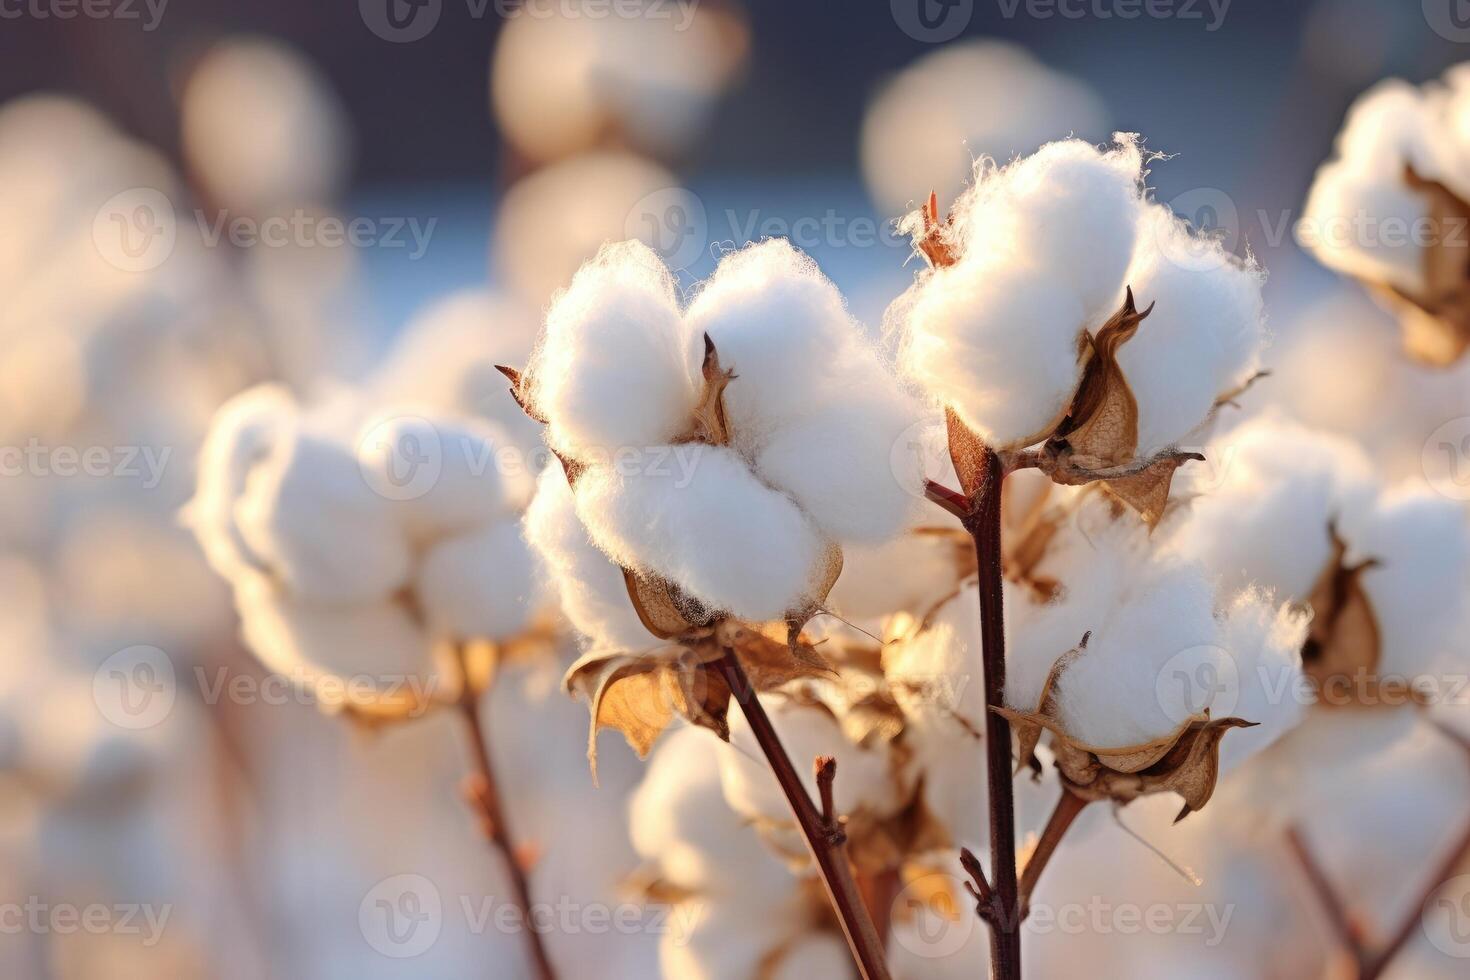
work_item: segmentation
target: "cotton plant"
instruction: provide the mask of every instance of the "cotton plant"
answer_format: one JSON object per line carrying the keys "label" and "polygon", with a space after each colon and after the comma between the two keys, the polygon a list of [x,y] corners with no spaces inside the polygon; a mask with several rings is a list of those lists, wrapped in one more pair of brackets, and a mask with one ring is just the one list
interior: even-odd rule
{"label": "cotton plant", "polygon": [[1417,360],[1442,367],[1456,362],[1470,346],[1470,320],[1467,311],[1467,243],[1463,234],[1470,206],[1470,67],[1460,64],[1441,78],[1417,87],[1396,78],[1382,81],[1359,97],[1348,112],[1336,140],[1334,156],[1318,168],[1297,229],[1298,240],[1326,266],[1363,283],[1400,321],[1406,351]]}
{"label": "cotton plant", "polygon": [[[232,585],[245,643],[268,669],[313,693],[321,706],[372,727],[414,720],[438,709],[455,709],[466,721],[473,762],[464,788],[488,839],[503,855],[518,905],[530,908],[522,859],[508,829],[484,736],[483,697],[501,664],[544,655],[556,642],[538,583],[534,559],[521,533],[520,515],[533,484],[527,470],[499,465],[509,442],[489,419],[439,414],[410,405],[397,410],[364,403],[358,393],[345,389],[317,405],[303,406],[280,386],[250,388],[222,407],[200,452],[198,487],[184,515],[212,567]],[[526,931],[537,974],[550,977],[551,967],[536,931]]]}
{"label": "cotton plant", "polygon": [[[972,183],[942,220],[935,195],[901,222],[927,266],[886,316],[903,372],[945,415],[949,453],[960,487],[928,480],[925,494],[970,532],[977,557],[990,833],[991,870],[965,855],[978,912],[992,928],[996,977],[1019,977],[1023,883],[1017,873],[1010,717],[1021,725],[1023,761],[1046,729],[1063,749],[1057,763],[1072,786],[1091,786],[1102,798],[1127,799],[1163,785],[1136,777],[1168,761],[1189,810],[1209,799],[1222,731],[1241,722],[1224,717],[1176,718],[1164,729],[1159,698],[1140,689],[1183,644],[1215,645],[1220,638],[1214,596],[1203,576],[1185,566],[1114,567],[1124,554],[1093,556],[1095,582],[1069,593],[1087,623],[1070,637],[1017,627],[1014,636],[1051,641],[1045,656],[1016,658],[1026,691],[1007,681],[1004,486],[1012,472],[1035,469],[1058,485],[1091,488],[1137,514],[1144,529],[1164,521],[1175,470],[1200,455],[1192,451],[1219,411],[1258,376],[1264,335],[1261,270],[1251,258],[1238,258],[1149,198],[1145,180],[1151,159],[1136,136],[1118,133],[1110,148],[1064,139],[1003,167],[981,159]],[[1058,837],[1086,800],[1069,791],[1053,819]],[[1088,684],[1101,679],[1114,694],[1086,709]],[[1035,564],[1024,547],[1011,553],[1013,566]],[[1052,624],[1077,625],[1056,609],[1047,609]],[[1031,581],[1040,596],[1055,583]]]}
{"label": "cotton plant", "polygon": [[675,715],[729,737],[728,703],[735,698],[780,782],[866,971],[881,976],[881,954],[844,859],[835,856],[824,823],[755,694],[831,670],[800,630],[823,606],[842,569],[844,547],[878,544],[904,528],[920,485],[917,461],[896,463],[891,450],[917,418],[917,406],[903,393],[815,263],[780,239],[728,254],[687,305],[681,304],[674,278],[652,251],[635,242],[609,247],[581,270],[548,310],[543,334],[526,370],[506,369],[514,395],[530,416],[544,423],[546,442],[561,462],[561,484],[547,474],[528,519],[529,534],[561,581],[562,606],[588,641],[586,655],[568,672],[568,686],[588,698],[593,727],[616,726],[642,755]]}

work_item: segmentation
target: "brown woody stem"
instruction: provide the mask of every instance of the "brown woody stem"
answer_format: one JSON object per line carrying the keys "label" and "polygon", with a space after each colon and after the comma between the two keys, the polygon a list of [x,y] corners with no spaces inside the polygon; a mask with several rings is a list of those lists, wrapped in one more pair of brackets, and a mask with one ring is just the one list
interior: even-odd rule
{"label": "brown woody stem", "polygon": [[512,836],[502,810],[481,716],[480,696],[472,688],[466,672],[462,671],[464,687],[458,706],[465,721],[471,750],[471,771],[465,782],[465,798],[475,808],[483,836],[498,851],[510,878],[512,897],[520,913],[535,976],[540,980],[555,980],[555,973],[531,915],[530,891],[524,869],[516,854]]}
{"label": "brown woody stem", "polygon": [[993,914],[985,918],[992,932],[992,980],[1021,980],[1020,906],[1015,846],[1015,809],[1012,776],[1012,737],[1009,722],[993,709],[1004,706],[1005,672],[1005,642],[1002,579],[1001,515],[1002,489],[1006,469],[998,453],[985,447],[980,462],[981,476],[962,521],[973,541],[977,561],[979,611],[982,641],[986,723],[987,777],[990,825],[990,868],[989,887],[993,894]]}
{"label": "brown woody stem", "polygon": [[1028,859],[1022,871],[1019,887],[1019,896],[1023,919],[1028,914],[1030,901],[1040,877],[1061,841],[1077,817],[1087,805],[1088,801],[1076,795],[1064,786],[1063,791],[1034,850]]}
{"label": "brown woody stem", "polygon": [[[840,837],[840,828],[832,826],[815,805],[802,782],[734,651],[726,647],[723,656],[711,665],[725,681],[748,721],[752,732],[786,797],[818,869],[857,965],[865,980],[888,980],[889,976],[881,940],[855,881],[843,844],[834,842],[834,837]],[[830,771],[826,782],[830,788]]]}

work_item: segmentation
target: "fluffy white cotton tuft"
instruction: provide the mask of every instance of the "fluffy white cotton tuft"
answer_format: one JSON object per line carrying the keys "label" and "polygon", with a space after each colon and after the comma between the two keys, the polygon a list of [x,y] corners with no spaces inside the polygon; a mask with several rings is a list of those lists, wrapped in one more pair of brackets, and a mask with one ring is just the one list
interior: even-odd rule
{"label": "fluffy white cotton tuft", "polygon": [[212,568],[226,578],[256,564],[235,523],[235,504],[243,492],[252,467],[271,452],[275,444],[291,426],[296,416],[296,405],[284,387],[263,384],[236,395],[218,409],[199,452],[196,493],[183,512],[183,521],[193,530]]}
{"label": "fluffy white cotton tuft", "polygon": [[1148,579],[1137,584],[1131,595],[1093,634],[1086,651],[1059,676],[1056,703],[1063,728],[1076,740],[1099,747],[1123,747],[1142,743],[1173,733],[1186,719],[1204,709],[1215,692],[1207,686],[1171,683],[1171,667],[1196,670],[1206,666],[1218,674],[1225,655],[1222,631],[1214,615],[1214,591],[1202,568],[1184,563],[1168,563],[1151,570]]}
{"label": "fluffy white cotton tuft", "polygon": [[281,435],[273,453],[252,469],[234,511],[241,535],[253,554],[294,593],[321,602],[351,602],[386,597],[408,581],[412,560],[407,538],[393,522],[393,502],[372,489],[351,449],[337,441],[296,426]]}
{"label": "fluffy white cotton tuft", "polygon": [[581,475],[576,486],[576,511],[595,543],[622,566],[668,578],[710,608],[755,621],[778,619],[808,602],[824,568],[828,546],[806,515],[786,496],[761,483],[735,452],[725,447],[687,446],[697,452],[687,473],[670,466],[620,474],[615,466],[592,466]]}
{"label": "fluffy white cotton tuft", "polygon": [[946,536],[908,532],[897,536],[882,545],[844,548],[842,572],[826,603],[837,614],[850,619],[876,618],[895,612],[924,613],[958,587],[963,551],[969,544]]}
{"label": "fluffy white cotton tuft", "polygon": [[527,369],[536,409],[550,418],[548,437],[552,444],[578,458],[588,458],[626,447],[639,448],[668,443],[688,428],[701,386],[702,338],[688,329],[680,313],[673,280],[657,255],[639,242],[628,242],[606,247],[577,273],[569,287],[557,296],[546,318],[545,331]]}
{"label": "fluffy white cotton tuft", "polygon": [[1466,597],[1470,595],[1470,524],[1461,505],[1431,492],[1405,488],[1385,494],[1362,520],[1344,526],[1350,542],[1348,563],[1372,559],[1378,564],[1363,573],[1362,584],[1378,620],[1382,650],[1379,674],[1413,678],[1442,666],[1452,658],[1463,660],[1463,634],[1460,628],[1465,624]]}
{"label": "fluffy white cotton tuft", "polygon": [[1126,274],[1141,310],[1153,303],[1153,312],[1143,320],[1136,335],[1121,347],[1117,357],[1139,406],[1138,456],[1151,456],[1177,443],[1208,416],[1218,396],[1241,387],[1257,369],[1264,338],[1262,287],[1265,274],[1252,260],[1243,262],[1226,253],[1219,241],[1197,234],[1164,206],[1151,206],[1143,224],[1137,250]]}
{"label": "fluffy white cotton tuft", "polygon": [[649,646],[654,640],[634,612],[622,571],[593,543],[577,515],[574,495],[560,466],[550,466],[541,471],[536,494],[525,516],[525,535],[543,561],[559,599],[559,606],[575,628],[597,647],[621,650],[635,650]]}
{"label": "fluffy white cotton tuft", "polygon": [[1055,423],[1068,406],[1081,375],[1077,347],[1086,314],[1079,298],[1040,266],[964,260],[953,267],[939,269],[917,287],[906,316],[906,331],[901,350],[901,368],[940,401],[955,408],[969,427],[994,446],[1029,443]]}
{"label": "fluffy white cotton tuft", "polygon": [[424,556],[414,582],[415,592],[429,626],[435,634],[455,639],[507,639],[525,629],[539,605],[534,564],[518,523],[508,520],[444,539],[430,548]]}
{"label": "fluffy white cotton tuft", "polygon": [[1310,615],[1290,604],[1277,604],[1258,592],[1244,592],[1225,609],[1223,645],[1227,657],[1217,665],[1222,672],[1213,674],[1206,669],[1189,677],[1187,682],[1201,689],[1216,688],[1211,708],[1214,719],[1233,716],[1255,723],[1255,727],[1236,731],[1220,743],[1222,773],[1229,773],[1244,760],[1277,741],[1301,721],[1305,708],[1301,653],[1309,629]]}

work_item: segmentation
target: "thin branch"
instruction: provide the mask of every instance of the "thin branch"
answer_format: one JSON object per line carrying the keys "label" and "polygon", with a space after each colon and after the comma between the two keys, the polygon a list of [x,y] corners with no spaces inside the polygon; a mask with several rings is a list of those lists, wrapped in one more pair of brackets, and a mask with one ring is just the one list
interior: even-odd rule
{"label": "thin branch", "polygon": [[1328,878],[1303,838],[1298,828],[1292,826],[1287,833],[1287,842],[1328,922],[1337,941],[1350,956],[1356,968],[1355,975],[1361,979],[1367,962],[1367,954],[1360,929],[1355,925]]}
{"label": "thin branch", "polygon": [[936,504],[961,521],[965,520],[969,512],[969,503],[961,493],[932,480],[925,480],[925,495],[927,499]]}
{"label": "thin branch", "polygon": [[1019,898],[1023,920],[1029,912],[1030,901],[1040,877],[1061,841],[1075,820],[1090,802],[1065,787],[1035,848],[1023,868],[1019,886]]}
{"label": "thin branch", "polygon": [[499,852],[510,878],[513,899],[519,910],[535,975],[540,980],[555,980],[555,973],[531,915],[532,906],[528,882],[500,804],[500,799],[482,722],[480,699],[469,683],[462,647],[459,652],[464,687],[459,706],[466,725],[471,751],[471,772],[464,781],[464,797],[476,811],[482,833],[488,842]]}
{"label": "thin branch", "polygon": [[890,980],[881,940],[855,881],[843,847],[832,842],[828,822],[814,805],[734,651],[727,647],[719,660],[713,662],[712,667],[722,676],[749,723],[752,732],[785,795],[820,873],[830,900],[864,980]]}

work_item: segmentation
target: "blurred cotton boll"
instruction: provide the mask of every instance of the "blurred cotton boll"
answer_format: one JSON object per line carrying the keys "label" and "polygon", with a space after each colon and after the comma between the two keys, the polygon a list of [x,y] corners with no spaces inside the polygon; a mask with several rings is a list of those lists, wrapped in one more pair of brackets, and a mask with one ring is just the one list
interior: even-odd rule
{"label": "blurred cotton boll", "polygon": [[181,101],[181,136],[183,151],[191,171],[215,205],[243,214],[261,214],[292,206],[328,203],[340,198],[350,161],[350,137],[344,109],[323,76],[302,55],[281,42],[256,36],[224,40],[207,51],[187,75]]}
{"label": "blurred cotton boll", "polygon": [[717,97],[743,62],[749,42],[743,16],[733,3],[674,4],[650,2],[630,16],[622,4],[614,17],[596,3],[580,4],[573,0],[555,6],[555,11],[509,18],[499,35],[491,71],[491,101],[495,117],[510,143],[523,155],[538,162],[552,161],[601,145],[626,145],[661,159],[679,155],[702,134]]}
{"label": "blurred cotton boll", "polygon": [[987,40],[948,45],[908,66],[882,89],[869,106],[863,122],[861,149],[863,171],[869,190],[881,213],[897,216],[933,189],[945,203],[958,195],[974,159],[987,155],[1002,162],[1037,149],[1044,142],[1072,135],[1095,141],[1107,136],[1108,115],[1101,101],[1084,82],[1047,67],[1022,48],[1002,41]]}

